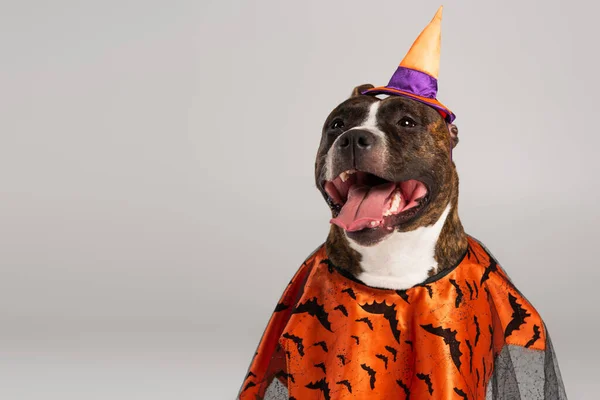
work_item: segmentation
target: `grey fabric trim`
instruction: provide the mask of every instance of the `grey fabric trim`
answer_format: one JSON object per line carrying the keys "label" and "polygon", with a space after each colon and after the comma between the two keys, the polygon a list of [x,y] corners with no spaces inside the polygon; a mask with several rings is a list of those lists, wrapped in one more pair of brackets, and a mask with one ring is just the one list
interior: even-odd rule
{"label": "grey fabric trim", "polygon": [[272,383],[270,385],[267,389],[265,393],[264,400],[289,400],[288,388],[277,379],[273,379]]}

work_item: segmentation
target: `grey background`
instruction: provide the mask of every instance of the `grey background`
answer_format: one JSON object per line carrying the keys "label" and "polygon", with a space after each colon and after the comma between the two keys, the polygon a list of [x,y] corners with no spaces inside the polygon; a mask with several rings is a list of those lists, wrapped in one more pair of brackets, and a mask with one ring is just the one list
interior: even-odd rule
{"label": "grey background", "polygon": [[[326,238],[329,212],[313,184],[313,161],[324,117],[360,83],[384,84],[421,29],[434,14],[439,1],[212,1],[2,1],[0,10],[0,399],[233,399],[270,314],[286,283],[306,256]],[[454,155],[461,180],[460,212],[467,232],[485,242],[544,317],[553,337],[570,399],[596,399],[599,319],[597,300],[599,220],[597,74],[599,69],[597,1],[445,1],[439,99],[456,111],[461,141]]]}

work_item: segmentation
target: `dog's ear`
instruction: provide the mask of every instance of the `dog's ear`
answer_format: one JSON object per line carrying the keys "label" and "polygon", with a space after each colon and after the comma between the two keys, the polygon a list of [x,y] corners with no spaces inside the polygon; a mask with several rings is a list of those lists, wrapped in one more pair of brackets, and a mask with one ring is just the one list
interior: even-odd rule
{"label": "dog's ear", "polygon": [[363,85],[356,86],[353,90],[350,97],[354,97],[360,95],[366,90],[373,88],[375,87],[371,84],[361,84]]}
{"label": "dog's ear", "polygon": [[459,141],[458,134],[458,127],[454,124],[448,124],[448,128],[450,133],[451,143],[452,141],[452,148],[456,147]]}

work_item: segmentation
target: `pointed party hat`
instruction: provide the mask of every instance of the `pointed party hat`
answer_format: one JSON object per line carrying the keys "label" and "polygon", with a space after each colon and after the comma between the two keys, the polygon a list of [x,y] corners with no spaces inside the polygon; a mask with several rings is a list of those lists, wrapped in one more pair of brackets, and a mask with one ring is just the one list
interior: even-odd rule
{"label": "pointed party hat", "polygon": [[384,94],[404,96],[426,104],[434,108],[450,123],[455,119],[455,115],[445,106],[436,99],[437,91],[437,81],[439,70],[441,43],[441,35],[442,5],[437,11],[434,17],[417,38],[386,86],[381,86],[366,90],[362,94]]}

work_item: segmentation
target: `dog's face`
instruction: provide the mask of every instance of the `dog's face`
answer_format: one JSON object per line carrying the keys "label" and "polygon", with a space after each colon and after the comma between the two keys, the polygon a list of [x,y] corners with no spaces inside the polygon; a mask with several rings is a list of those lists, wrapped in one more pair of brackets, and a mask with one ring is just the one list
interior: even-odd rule
{"label": "dog's face", "polygon": [[405,97],[391,96],[382,100],[374,96],[360,95],[360,91],[373,86],[363,85],[355,89],[352,96],[334,109],[325,121],[315,167],[316,183],[332,211],[332,223],[345,231],[347,237],[362,245],[373,245],[394,231],[407,231],[435,223],[457,190],[457,180],[455,168],[451,158],[451,150],[458,141],[455,125],[449,126],[434,108]]}

